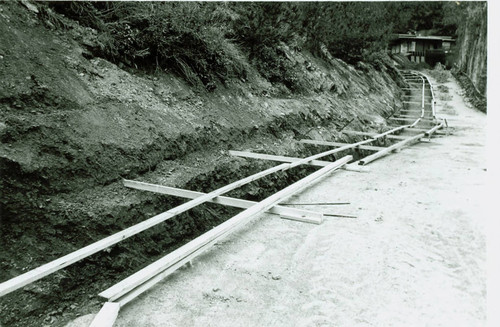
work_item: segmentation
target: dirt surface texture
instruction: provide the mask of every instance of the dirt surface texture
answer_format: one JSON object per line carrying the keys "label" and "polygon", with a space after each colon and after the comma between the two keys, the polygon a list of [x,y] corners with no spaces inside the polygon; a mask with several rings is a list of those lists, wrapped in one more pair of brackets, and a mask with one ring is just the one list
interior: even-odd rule
{"label": "dirt surface texture", "polygon": [[[115,326],[484,326],[486,319],[486,282],[485,215],[482,197],[486,180],[485,151],[485,115],[473,109],[463,100],[462,93],[455,80],[450,79],[435,90],[438,97],[437,114],[449,121],[448,136],[434,136],[431,143],[420,143],[372,163],[370,173],[339,171],[286,202],[304,203],[325,202],[351,202],[346,206],[295,206],[328,213],[353,215],[357,218],[328,217],[320,226],[280,219],[271,215],[262,215],[258,220],[232,235],[195,260],[192,266],[178,271],[149,292],[122,308]],[[93,319],[93,315],[85,315],[66,326],[84,326]]]}

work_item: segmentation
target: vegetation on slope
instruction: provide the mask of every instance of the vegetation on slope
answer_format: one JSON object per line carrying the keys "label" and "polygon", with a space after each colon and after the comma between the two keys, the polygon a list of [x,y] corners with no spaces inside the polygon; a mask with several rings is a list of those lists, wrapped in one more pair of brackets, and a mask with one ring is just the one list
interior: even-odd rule
{"label": "vegetation on slope", "polygon": [[176,72],[192,85],[202,85],[210,92],[220,83],[224,84],[231,78],[248,79],[247,58],[263,77],[273,83],[283,83],[290,91],[307,92],[307,86],[303,82],[300,69],[292,64],[281,47],[284,43],[295,49],[307,49],[319,55],[323,44],[333,56],[353,64],[363,60],[373,62],[380,58],[376,53],[384,50],[393,27],[391,18],[398,7],[368,3],[217,3],[139,2],[80,2],[60,3],[48,3],[55,10],[79,21],[83,25],[97,30],[95,45],[91,50],[97,55],[102,56],[114,62],[147,69],[161,69]]}

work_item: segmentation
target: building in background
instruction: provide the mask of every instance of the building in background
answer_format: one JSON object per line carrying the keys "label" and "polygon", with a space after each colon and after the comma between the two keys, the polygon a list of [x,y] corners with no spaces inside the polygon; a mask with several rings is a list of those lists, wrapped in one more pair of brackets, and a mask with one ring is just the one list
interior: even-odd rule
{"label": "building in background", "polygon": [[401,54],[407,56],[410,61],[418,63],[425,62],[433,66],[438,62],[439,62],[447,66],[452,66],[452,55],[454,46],[456,40],[449,36],[433,36],[431,35],[425,36],[414,34],[395,34],[390,43],[390,52],[394,54]]}

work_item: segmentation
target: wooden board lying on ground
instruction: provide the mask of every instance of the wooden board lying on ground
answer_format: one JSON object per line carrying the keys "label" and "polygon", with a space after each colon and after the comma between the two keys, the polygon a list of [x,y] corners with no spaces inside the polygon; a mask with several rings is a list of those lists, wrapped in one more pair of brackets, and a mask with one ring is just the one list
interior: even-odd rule
{"label": "wooden board lying on ground", "polygon": [[[124,179],[123,183],[125,187],[169,195],[193,199],[206,194],[207,193],[198,192],[177,188]],[[267,211],[272,214],[277,214],[284,217],[295,217],[301,221],[310,223],[319,224],[323,221],[323,214],[318,212],[281,206],[274,206]],[[256,204],[258,202],[222,196],[215,197],[208,202],[246,209]]]}
{"label": "wooden board lying on ground", "polygon": [[[348,145],[348,143],[334,142],[315,140],[301,139],[303,140],[298,141],[301,143],[317,145],[336,146],[343,146]],[[360,145],[354,148],[377,151],[384,149],[384,147],[368,145]]]}
{"label": "wooden board lying on ground", "polygon": [[[228,153],[234,156],[242,157],[247,158],[259,159],[275,161],[282,162],[296,162],[302,160],[301,158],[273,155],[257,153],[252,152],[242,151],[229,150]],[[368,172],[371,170],[367,167],[361,167],[357,165],[350,164],[346,164],[341,168],[348,171],[364,172]],[[326,165],[333,163],[329,161],[312,160],[307,164],[309,165],[321,167],[328,166]]]}
{"label": "wooden board lying on ground", "polygon": [[443,127],[444,123],[445,122],[441,122],[441,123],[437,125],[431,129],[425,132],[424,134],[428,137],[429,141],[430,141],[431,138],[433,133],[434,133],[439,129]]}
{"label": "wooden board lying on ground", "polygon": [[[391,119],[389,120],[404,121],[410,121],[416,117],[408,118],[398,118],[392,117],[388,119]],[[432,122],[433,118],[427,118],[423,117],[425,118],[418,117],[418,119],[423,120],[431,120]]]}
{"label": "wooden board lying on ground", "polygon": [[402,109],[397,112],[394,114],[401,113],[406,113],[404,114],[413,113],[419,115],[421,115],[421,109],[417,110],[413,109]]}
{"label": "wooden board lying on ground", "polygon": [[[342,133],[353,135],[372,136],[378,135],[376,134],[378,133],[370,132],[364,132],[358,131],[344,130],[346,131],[342,131]],[[397,135],[387,135],[386,138],[391,139],[398,139],[402,140],[407,138],[407,136]]]}
{"label": "wooden board lying on ground", "polygon": [[288,198],[297,192],[309,186],[327,174],[339,168],[343,165],[352,160],[352,156],[346,156],[327,166],[313,173],[247,209],[207,232],[170,253],[164,257],[141,270],[108,289],[98,295],[112,301],[116,300],[157,275],[189,256],[198,251],[204,251],[217,241],[231,232],[247,223],[252,218],[258,214],[265,211]]}
{"label": "wooden board lying on ground", "polygon": [[422,117],[418,116],[418,117],[406,115],[400,115],[396,118],[407,118],[411,119],[414,118],[412,119],[421,118],[423,120],[436,120],[432,117]]}
{"label": "wooden board lying on ground", "polygon": [[406,139],[402,141],[390,146],[383,150],[375,153],[360,160],[359,161],[359,165],[364,165],[369,163],[393,151],[398,149],[411,142],[415,142],[420,140],[421,138],[425,136],[425,134],[420,134],[413,136]]}
{"label": "wooden board lying on ground", "polygon": [[[417,128],[410,128],[406,130],[409,132],[413,132],[418,133],[425,132],[429,131],[429,129]],[[446,133],[436,130],[433,134],[440,135],[446,135]],[[441,128],[443,127],[442,125]]]}
{"label": "wooden board lying on ground", "polygon": [[[241,151],[229,150],[228,152],[230,155],[248,158],[268,160],[282,162],[295,162],[302,159],[298,158],[276,155],[264,154],[245,151]],[[314,166],[324,167],[333,162],[328,161],[312,160],[306,164]]]}
{"label": "wooden board lying on ground", "polygon": [[[402,101],[402,103],[415,104],[423,105],[422,104],[422,102],[406,101]],[[426,103],[425,105],[430,105],[428,106],[432,105],[430,103]]]}
{"label": "wooden board lying on ground", "polygon": [[88,327],[112,327],[118,315],[120,308],[120,304],[112,302],[106,302],[98,313],[94,318],[90,326]]}

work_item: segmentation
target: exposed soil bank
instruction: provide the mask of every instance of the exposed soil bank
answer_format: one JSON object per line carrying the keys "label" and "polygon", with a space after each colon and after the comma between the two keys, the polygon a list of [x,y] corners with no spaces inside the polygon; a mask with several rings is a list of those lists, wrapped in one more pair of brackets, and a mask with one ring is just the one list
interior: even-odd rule
{"label": "exposed soil bank", "polygon": [[458,68],[463,74],[467,76],[477,93],[484,97],[487,95],[487,33],[488,27],[487,16],[487,2],[481,2],[467,7],[466,21],[463,27],[459,32],[457,43],[459,50],[457,64]]}
{"label": "exposed soil bank", "polygon": [[[18,3],[0,3],[0,34],[2,38],[0,45],[0,179],[2,194],[0,205],[0,280],[4,281],[179,204],[181,200],[126,189],[120,185],[121,176],[206,192],[274,164],[230,158],[224,150],[234,148],[301,156],[318,151],[312,147],[298,144],[293,141],[304,137],[333,140],[338,130],[350,122],[349,128],[372,125],[376,129],[385,123],[382,118],[401,106],[398,74],[392,66],[377,69],[362,63],[355,68],[333,58],[319,59],[308,54],[289,50],[290,59],[307,71],[312,87],[311,94],[299,96],[277,92],[276,87],[257,77],[254,83],[236,81],[211,93],[189,88],[180,78],[161,72],[152,74],[136,71],[126,71],[101,58],[92,58],[81,45],[86,36],[85,30],[77,26],[66,32],[47,30],[32,13]],[[76,315],[93,311],[100,306],[96,294],[134,271],[233,215],[235,210],[207,204],[160,225],[0,299],[1,324],[6,326],[61,325]],[[298,168],[292,171],[274,175],[230,194],[242,198],[260,199],[310,172],[310,168]]]}

